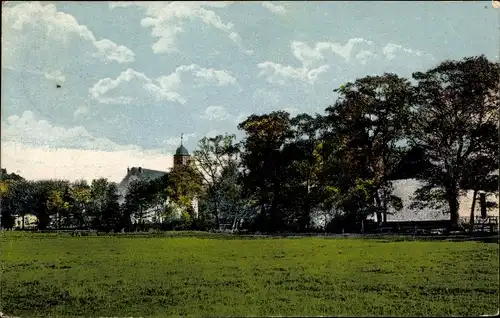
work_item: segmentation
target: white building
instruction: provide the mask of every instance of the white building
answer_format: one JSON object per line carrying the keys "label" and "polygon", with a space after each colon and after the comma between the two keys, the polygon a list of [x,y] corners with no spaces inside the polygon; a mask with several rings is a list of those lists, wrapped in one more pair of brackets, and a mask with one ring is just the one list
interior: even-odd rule
{"label": "white building", "polygon": [[[446,204],[441,210],[433,209],[427,209],[419,210],[410,208],[411,202],[416,190],[423,184],[415,179],[403,179],[401,180],[396,180],[392,182],[394,189],[393,194],[402,199],[403,209],[399,211],[393,209],[389,209],[390,214],[387,215],[387,222],[402,221],[433,221],[450,220],[450,216],[447,212],[447,208]],[[473,191],[469,191],[459,198],[459,218],[469,219],[472,206]],[[313,226],[321,228],[325,226],[331,218],[328,214],[322,211],[315,211],[312,218]],[[499,217],[499,208],[492,208],[487,210],[487,216],[494,216]],[[499,196],[499,192],[495,195],[489,195],[487,198],[488,201],[495,201],[500,207]],[[479,200],[477,197],[474,214],[476,216],[481,216]],[[376,220],[376,216],[371,216],[367,218],[371,220]]]}
{"label": "white building", "polygon": [[25,217],[19,216],[15,217],[14,222],[14,229],[22,229],[23,227],[23,217],[24,219],[24,229],[32,229],[37,227],[38,219],[35,215],[29,214],[27,214],[23,216]]}

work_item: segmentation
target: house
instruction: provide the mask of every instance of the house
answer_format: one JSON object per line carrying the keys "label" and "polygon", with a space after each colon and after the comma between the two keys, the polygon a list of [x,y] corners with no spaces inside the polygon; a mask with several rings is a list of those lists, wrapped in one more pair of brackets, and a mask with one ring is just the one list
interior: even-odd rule
{"label": "house", "polygon": [[[401,198],[404,207],[399,211],[389,207],[389,213],[386,218],[388,226],[401,223],[419,222],[439,223],[445,223],[450,220],[450,215],[447,211],[448,209],[446,205],[441,209],[413,209],[410,207],[415,191],[423,184],[419,181],[412,178],[392,180],[394,195]],[[469,191],[459,198],[459,216],[461,220],[469,221],[472,204],[473,191]],[[317,228],[323,228],[328,223],[331,218],[331,214],[319,210],[313,212],[312,221],[312,225]],[[487,217],[499,217],[499,207],[486,210]],[[476,200],[474,216],[481,216],[481,209],[478,198]],[[489,195],[486,199],[500,204],[498,192],[496,195]],[[377,221],[376,216],[372,215],[367,218],[369,220]]]}
{"label": "house", "polygon": [[[131,168],[127,168],[127,173],[118,186],[119,202],[123,203],[128,190],[129,185],[136,180],[147,182],[158,179],[167,175],[168,175],[170,168],[163,171],[155,170],[142,167],[133,167]],[[174,207],[175,215],[174,217],[180,217],[182,210],[167,199],[166,199],[161,206],[151,208],[144,212],[145,216],[144,221],[148,223],[160,223],[164,221],[163,214],[158,212],[164,211],[165,207],[169,205]],[[184,165],[184,166],[189,165],[191,161],[191,157],[188,150],[183,145],[181,136],[181,143],[174,155],[174,167]],[[193,198],[192,206],[195,212],[195,218],[198,214],[198,202],[197,198]]]}
{"label": "house", "polygon": [[[399,211],[389,210],[394,214],[387,215],[387,221],[428,221],[449,220],[451,216],[447,213],[447,207],[445,206],[442,210],[430,209],[418,210],[409,208],[415,191],[423,184],[415,179],[393,180],[394,191],[393,194],[401,198],[403,202],[403,209]],[[469,218],[472,206],[473,191],[468,191],[459,198],[459,218]],[[499,209],[497,208],[487,209],[487,216],[499,216]],[[479,200],[476,198],[475,213],[473,213],[477,216],[481,214]],[[499,205],[499,197],[497,192],[497,196],[493,195],[488,196],[487,200],[496,202]]]}

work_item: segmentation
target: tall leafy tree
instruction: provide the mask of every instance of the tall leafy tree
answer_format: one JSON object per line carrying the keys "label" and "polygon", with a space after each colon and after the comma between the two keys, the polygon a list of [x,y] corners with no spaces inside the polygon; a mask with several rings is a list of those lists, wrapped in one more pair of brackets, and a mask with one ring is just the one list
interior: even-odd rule
{"label": "tall leafy tree", "polygon": [[22,221],[21,228],[24,229],[25,225],[25,215],[33,212],[33,208],[35,191],[34,182],[28,181],[21,181],[14,183],[9,183],[8,186],[9,201],[11,215],[14,217],[19,216]]}
{"label": "tall leafy tree", "polygon": [[413,106],[411,144],[419,147],[424,150],[431,167],[418,177],[426,183],[417,193],[416,200],[424,205],[446,203],[449,211],[452,224],[457,225],[459,217],[459,197],[462,187],[482,187],[481,183],[465,181],[471,177],[472,167],[477,164],[483,165],[482,171],[474,171],[472,175],[478,173],[478,178],[483,178],[498,169],[498,164],[490,164],[498,161],[499,81],[499,64],[491,62],[483,56],[465,58],[459,61],[446,61],[428,71],[414,73],[413,77],[418,83],[415,88],[415,96]]}
{"label": "tall leafy tree", "polygon": [[90,189],[90,193],[91,203],[90,208],[91,224],[92,228],[108,231],[115,229],[120,222],[121,217],[120,212],[121,212],[118,201],[118,193],[116,184],[108,182],[108,179],[103,178],[93,180]]}
{"label": "tall leafy tree", "polygon": [[129,184],[125,198],[124,211],[129,221],[131,216],[136,220],[139,225],[143,224],[146,214],[146,212],[151,204],[151,196],[148,190],[148,183],[140,180],[134,180]]}
{"label": "tall leafy tree", "polygon": [[116,183],[110,182],[106,189],[106,203],[103,212],[102,217],[104,228],[107,232],[111,230],[117,231],[121,230],[120,225],[121,227],[121,211],[120,206],[118,202],[119,197],[118,192],[118,187]]}
{"label": "tall leafy tree", "polygon": [[282,185],[284,185],[283,202],[283,208],[288,211],[288,224],[289,228],[301,231],[307,231],[311,222],[311,216],[312,212],[318,205],[321,199],[320,196],[322,184],[321,182],[322,162],[321,152],[322,146],[319,133],[319,116],[313,117],[307,114],[300,114],[291,119],[291,128],[293,135],[283,148],[282,154],[284,167],[287,178],[283,180]]}
{"label": "tall leafy tree", "polygon": [[207,198],[210,203],[210,207],[214,216],[216,229],[220,227],[220,216],[221,208],[224,203],[225,195],[224,190],[228,190],[223,185],[229,181],[230,174],[224,173],[230,166],[234,166],[237,160],[238,152],[238,148],[235,144],[235,135],[220,135],[210,138],[205,137],[200,140],[198,145],[198,149],[194,151],[194,160],[204,180]]}
{"label": "tall leafy tree", "polygon": [[191,224],[194,217],[193,200],[200,197],[202,191],[203,177],[195,164],[192,162],[188,165],[180,165],[176,166],[169,172],[167,191],[167,195],[170,202],[181,209],[182,213],[182,217],[186,223]]}
{"label": "tall leafy tree", "polygon": [[341,181],[337,186],[345,196],[342,205],[344,209],[352,211],[362,211],[366,215],[375,212],[379,222],[384,221],[381,215],[386,215],[390,206],[401,209],[401,200],[393,195],[390,180],[405,152],[402,142],[405,137],[409,120],[409,109],[411,97],[411,86],[408,80],[393,74],[387,73],[381,76],[368,76],[342,86],[334,91],[339,94],[339,98],[335,104],[326,109],[325,123],[329,128],[325,136],[328,140],[331,147],[335,148],[335,155],[330,162],[332,166],[331,173],[337,176],[337,180]]}
{"label": "tall leafy tree", "polygon": [[286,160],[282,154],[282,150],[288,140],[293,137],[293,133],[291,129],[291,121],[289,113],[282,111],[277,111],[262,115],[252,115],[237,126],[246,133],[246,137],[243,143],[243,150],[241,156],[242,163],[245,168],[244,175],[244,184],[246,188],[254,190],[252,196],[256,203],[260,208],[260,213],[259,218],[262,230],[273,232],[282,230],[284,226],[282,211],[280,208],[282,189],[282,181],[286,176],[284,169]]}
{"label": "tall leafy tree", "polygon": [[164,220],[167,213],[166,200],[168,184],[168,174],[160,178],[156,179],[149,182],[148,186],[149,198],[150,206],[154,212],[156,220]]}
{"label": "tall leafy tree", "polygon": [[47,210],[51,212],[50,214],[54,215],[56,218],[56,225],[57,229],[60,229],[62,224],[69,225],[69,216],[71,208],[73,207],[70,196],[68,194],[68,187],[61,189],[54,189],[49,192],[46,203]]}
{"label": "tall leafy tree", "polygon": [[[62,196],[64,196],[64,201],[69,199],[65,193],[65,191],[69,185],[69,182],[65,180],[41,180],[34,182],[30,182],[25,185],[24,189],[26,201],[30,201],[25,208],[27,212],[36,216],[38,220],[38,228],[43,230],[51,226],[57,227],[59,225],[57,211],[52,203],[54,198],[53,194],[56,192],[61,192],[61,200],[63,200]],[[63,212],[64,216],[67,216],[65,211],[58,211]]]}
{"label": "tall leafy tree", "polygon": [[71,212],[72,224],[80,228],[90,227],[88,214],[90,210],[91,195],[90,187],[85,180],[80,180],[73,183],[70,188],[70,194],[72,198],[73,203],[73,207]]}

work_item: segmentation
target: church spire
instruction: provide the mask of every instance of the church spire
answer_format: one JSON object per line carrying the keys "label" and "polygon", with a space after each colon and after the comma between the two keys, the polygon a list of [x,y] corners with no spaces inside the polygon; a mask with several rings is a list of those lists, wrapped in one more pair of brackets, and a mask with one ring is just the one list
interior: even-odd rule
{"label": "church spire", "polygon": [[190,160],[190,156],[188,151],[183,145],[183,133],[181,133],[181,142],[180,146],[177,149],[174,155],[174,166],[184,165],[188,165]]}

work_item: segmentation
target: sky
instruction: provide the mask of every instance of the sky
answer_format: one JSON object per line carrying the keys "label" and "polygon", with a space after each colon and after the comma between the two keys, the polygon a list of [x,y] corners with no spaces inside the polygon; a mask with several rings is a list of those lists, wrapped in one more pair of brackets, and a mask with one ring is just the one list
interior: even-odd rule
{"label": "sky", "polygon": [[117,182],[125,176],[127,167],[138,166],[162,171],[171,167],[173,153],[180,143],[180,134],[184,133],[184,144],[191,152],[203,136],[228,133],[243,137],[236,126],[252,113],[260,114],[282,109],[292,113],[321,113],[336,100],[332,90],[359,77],[389,72],[408,77],[415,71],[424,71],[447,59],[456,59],[483,54],[498,62],[500,9],[493,9],[490,1],[464,2],[449,1],[423,2],[342,1],[330,2],[80,2],[7,2],[2,2],[1,167],[30,179],[62,178],[72,180],[104,177]]}

